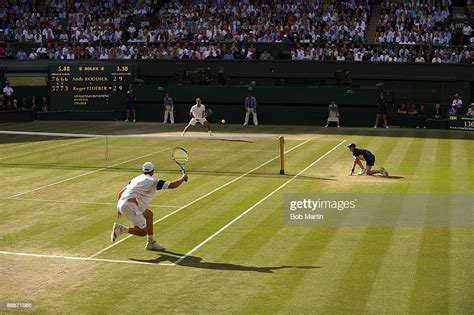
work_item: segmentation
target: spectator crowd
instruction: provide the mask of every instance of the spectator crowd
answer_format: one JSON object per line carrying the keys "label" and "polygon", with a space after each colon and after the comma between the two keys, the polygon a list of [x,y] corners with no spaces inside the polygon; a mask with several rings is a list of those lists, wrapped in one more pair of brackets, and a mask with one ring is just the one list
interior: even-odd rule
{"label": "spectator crowd", "polygon": [[413,45],[417,44],[438,46],[451,44],[451,39],[454,28],[453,24],[446,25],[445,20],[449,17],[450,13],[449,8],[451,0],[429,1],[418,1],[414,0],[398,1],[384,0],[381,5],[382,10],[376,34],[376,42],[381,43],[392,43]]}
{"label": "spectator crowd", "polygon": [[[351,0],[347,1],[327,0],[286,0],[282,1],[220,0],[176,1],[165,2],[154,0],[75,0],[46,0],[41,2],[22,0],[11,0],[0,4],[0,59],[114,59],[259,59],[290,58],[294,60],[336,60],[343,61],[471,63],[474,55],[470,46],[454,48],[447,46],[452,43],[453,25],[447,23],[450,12],[450,0],[436,0],[382,1],[380,18],[375,36],[376,45],[369,46],[366,42],[367,29],[371,11],[369,0]],[[290,53],[276,53],[263,44],[276,44],[293,46]],[[470,41],[472,28],[467,24],[463,29],[463,36]]]}

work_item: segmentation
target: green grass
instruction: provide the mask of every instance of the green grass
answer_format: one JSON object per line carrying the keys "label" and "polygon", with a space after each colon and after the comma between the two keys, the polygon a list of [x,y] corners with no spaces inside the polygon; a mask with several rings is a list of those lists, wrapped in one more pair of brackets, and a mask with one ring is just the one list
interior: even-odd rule
{"label": "green grass", "polygon": [[[429,215],[424,214],[426,227],[287,227],[283,221],[283,198],[285,193],[311,193],[333,192],[354,194],[425,193],[436,196],[442,193],[474,194],[474,138],[472,133],[411,129],[322,129],[311,127],[279,126],[245,127],[226,125],[216,127],[216,134],[265,134],[286,135],[286,150],[294,149],[286,155],[286,176],[278,175],[279,162],[277,158],[246,176],[241,175],[278,156],[277,139],[254,139],[246,141],[229,141],[150,139],[110,139],[108,168],[105,168],[104,138],[61,138],[0,135],[0,175],[3,181],[0,196],[0,251],[65,256],[88,257],[110,245],[109,232],[114,221],[116,193],[133,177],[139,174],[140,165],[148,159],[156,163],[158,176],[164,179],[175,179],[181,174],[169,155],[171,146],[183,146],[190,152],[189,181],[178,189],[159,192],[151,207],[157,220],[186,205],[191,204],[156,224],[155,229],[159,241],[168,247],[165,253],[154,253],[143,250],[145,239],[132,237],[98,255],[98,261],[90,261],[0,254],[1,283],[0,301],[31,301],[39,313],[351,313],[398,314],[415,313],[430,314],[437,313],[470,314],[474,311],[474,230],[472,221],[465,227],[432,227]],[[184,125],[175,125],[74,122],[35,122],[0,126],[2,130],[111,134],[176,134]],[[207,242],[176,266],[161,265],[172,263],[284,184],[344,140],[371,149],[377,156],[376,166],[385,166],[394,178],[348,177],[352,159],[343,144]],[[371,220],[391,215],[394,220],[410,213],[388,213],[378,206]],[[113,261],[140,261],[148,264],[121,263]],[[192,134],[204,134],[197,126]],[[197,199],[214,190],[216,191],[193,203]],[[444,214],[447,219],[451,213],[448,208]]]}

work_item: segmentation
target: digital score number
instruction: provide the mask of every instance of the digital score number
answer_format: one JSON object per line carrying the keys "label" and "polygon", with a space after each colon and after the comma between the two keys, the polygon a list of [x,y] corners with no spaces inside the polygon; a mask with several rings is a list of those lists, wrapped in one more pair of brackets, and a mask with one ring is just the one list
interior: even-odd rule
{"label": "digital score number", "polygon": [[456,115],[458,116],[451,115],[448,120],[450,129],[466,130],[473,131],[474,131],[474,117],[470,116]]}
{"label": "digital score number", "polygon": [[75,64],[53,65],[50,66],[49,80],[50,98],[50,102],[52,110],[83,109],[108,110],[115,109],[119,109],[126,106],[126,92],[134,80],[133,66],[128,64],[121,64],[103,63],[105,64],[73,63]]}

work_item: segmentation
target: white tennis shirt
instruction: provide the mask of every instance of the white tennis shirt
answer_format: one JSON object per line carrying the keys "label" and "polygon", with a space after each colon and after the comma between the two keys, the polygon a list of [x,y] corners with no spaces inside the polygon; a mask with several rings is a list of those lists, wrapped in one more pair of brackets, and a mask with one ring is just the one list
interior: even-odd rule
{"label": "white tennis shirt", "polygon": [[136,198],[140,210],[144,211],[148,206],[151,202],[156,194],[156,190],[167,189],[169,186],[170,182],[161,180],[150,175],[146,174],[142,174],[132,179],[126,187],[124,191],[121,196],[120,200],[125,200],[131,198]]}
{"label": "white tennis shirt", "polygon": [[204,118],[205,107],[204,104],[200,104],[202,105],[199,107],[196,105],[192,106],[190,111],[192,114],[194,118]]}

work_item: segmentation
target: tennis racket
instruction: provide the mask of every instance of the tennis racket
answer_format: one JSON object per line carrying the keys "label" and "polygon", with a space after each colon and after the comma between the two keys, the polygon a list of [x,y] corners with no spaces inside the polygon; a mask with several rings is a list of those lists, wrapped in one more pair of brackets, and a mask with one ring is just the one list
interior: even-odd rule
{"label": "tennis racket", "polygon": [[209,108],[205,110],[205,118],[207,118],[211,116],[213,112],[211,112],[213,111]]}
{"label": "tennis racket", "polygon": [[172,157],[176,164],[181,168],[183,175],[186,175],[186,171],[185,168],[188,161],[188,155],[187,151],[183,148],[179,147],[177,147],[173,149],[172,153]]}

